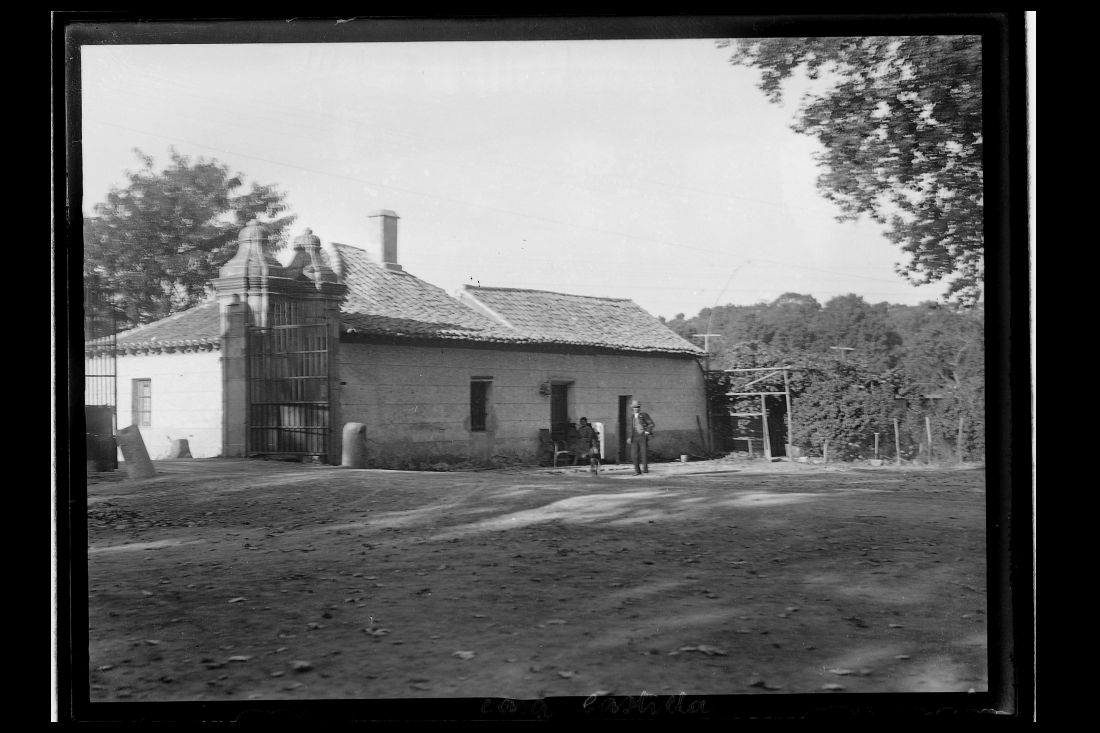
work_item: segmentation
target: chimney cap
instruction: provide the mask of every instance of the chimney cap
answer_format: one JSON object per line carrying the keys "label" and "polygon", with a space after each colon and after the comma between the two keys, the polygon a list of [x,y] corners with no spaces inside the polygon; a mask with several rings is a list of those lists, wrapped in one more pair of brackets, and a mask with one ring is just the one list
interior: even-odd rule
{"label": "chimney cap", "polygon": [[368,218],[370,218],[382,216],[396,218],[400,218],[394,211],[387,209],[380,209],[371,214],[368,214]]}

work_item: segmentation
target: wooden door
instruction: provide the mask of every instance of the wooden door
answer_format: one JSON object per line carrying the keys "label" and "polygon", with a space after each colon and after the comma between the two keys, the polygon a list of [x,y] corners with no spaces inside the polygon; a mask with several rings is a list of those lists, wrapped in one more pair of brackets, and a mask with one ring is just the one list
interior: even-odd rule
{"label": "wooden door", "polygon": [[569,424],[568,399],[568,384],[551,384],[551,434],[554,441],[566,441]]}
{"label": "wooden door", "polygon": [[632,418],[630,407],[632,395],[620,395],[618,409],[618,454],[616,458],[617,463],[625,461],[628,454],[626,441],[630,431],[630,421]]}

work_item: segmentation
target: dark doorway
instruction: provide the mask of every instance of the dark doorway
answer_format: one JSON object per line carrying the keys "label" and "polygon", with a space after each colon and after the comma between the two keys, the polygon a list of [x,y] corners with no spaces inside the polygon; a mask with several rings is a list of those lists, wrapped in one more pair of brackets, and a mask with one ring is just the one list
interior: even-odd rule
{"label": "dark doorway", "polygon": [[627,454],[627,446],[626,441],[629,433],[630,409],[630,404],[632,399],[632,395],[620,395],[618,409],[618,453],[616,457],[616,462],[622,462]]}
{"label": "dark doorway", "polygon": [[553,441],[567,441],[569,429],[568,394],[569,383],[552,383],[551,388],[551,436]]}
{"label": "dark doorway", "polygon": [[110,405],[85,405],[87,459],[89,471],[111,471],[118,469],[117,454],[117,448],[114,436],[114,407]]}
{"label": "dark doorway", "polygon": [[771,457],[787,457],[787,450],[786,446],[788,442],[786,419],[786,403],[781,399],[765,399],[766,406],[767,432],[769,443]]}

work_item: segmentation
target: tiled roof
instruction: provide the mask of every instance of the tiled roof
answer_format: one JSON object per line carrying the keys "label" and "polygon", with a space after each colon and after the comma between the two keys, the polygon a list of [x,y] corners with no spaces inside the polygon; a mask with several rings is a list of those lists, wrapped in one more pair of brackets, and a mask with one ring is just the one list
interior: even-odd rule
{"label": "tiled roof", "polygon": [[151,323],[117,334],[117,345],[120,350],[133,350],[194,348],[211,348],[219,346],[221,338],[219,305],[216,301],[206,301],[196,306]]}
{"label": "tiled roof", "polygon": [[[347,287],[347,296],[341,307],[341,322],[345,332],[353,334],[454,339],[497,342],[522,342],[526,340],[490,318],[447,294],[444,290],[403,271],[389,270],[376,263],[361,249],[347,245],[333,243],[332,248],[340,257],[340,263],[330,263],[341,275]],[[331,259],[331,250],[324,253]]]}
{"label": "tiled roof", "polygon": [[538,290],[465,286],[464,296],[481,304],[513,328],[517,334],[555,343],[609,348],[621,350],[703,354],[702,350],[684,339],[629,299],[617,299],[565,294]]}
{"label": "tiled roof", "polygon": [[[461,298],[452,297],[443,290],[408,273],[384,268],[358,247],[334,243],[323,249],[323,256],[347,286],[347,295],[341,306],[341,330],[348,335],[410,339],[440,339],[467,342],[585,347],[626,351],[701,355],[702,350],[680,337],[632,301],[529,290],[467,286]],[[119,350],[136,351],[159,349],[219,347],[221,339],[219,307],[216,301],[207,301],[193,308],[117,335]]]}
{"label": "tiled roof", "polygon": [[546,291],[466,286],[462,299],[453,298],[443,290],[402,271],[391,271],[374,262],[363,250],[343,244],[333,244],[343,264],[343,277],[349,291],[340,316],[348,333],[469,340],[484,342],[578,346],[633,351],[696,354],[704,353],[628,299],[614,299],[563,294]]}

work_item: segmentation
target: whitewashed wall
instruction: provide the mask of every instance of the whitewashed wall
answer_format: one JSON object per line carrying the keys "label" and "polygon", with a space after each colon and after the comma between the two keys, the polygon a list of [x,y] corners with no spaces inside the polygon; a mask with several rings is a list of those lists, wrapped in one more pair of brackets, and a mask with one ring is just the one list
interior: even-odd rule
{"label": "whitewashed wall", "polygon": [[[539,395],[539,384],[551,380],[571,380],[569,415],[573,423],[582,416],[605,425],[605,454],[613,459],[618,446],[617,432],[619,395],[630,395],[642,402],[657,424],[657,437],[650,443],[652,451],[669,455],[687,452],[688,442],[698,442],[698,420],[705,424],[705,404],[702,374],[694,359],[623,355],[592,355],[484,349],[382,345],[342,342],[338,361],[339,429],[349,421],[366,424],[370,456],[464,457],[479,460],[497,454],[531,460],[538,452],[538,430],[550,428],[550,397]],[[472,377],[493,377],[488,409],[488,429],[483,433],[469,431],[470,383]]]}
{"label": "whitewashed wall", "polygon": [[187,439],[192,457],[203,458],[220,456],[222,448],[222,375],[219,350],[205,352],[171,353],[156,353],[137,355],[120,355],[117,360],[118,392],[118,427],[124,427],[132,423],[132,379],[151,378],[152,426],[139,428],[150,458],[155,460],[167,457],[173,439]]}

